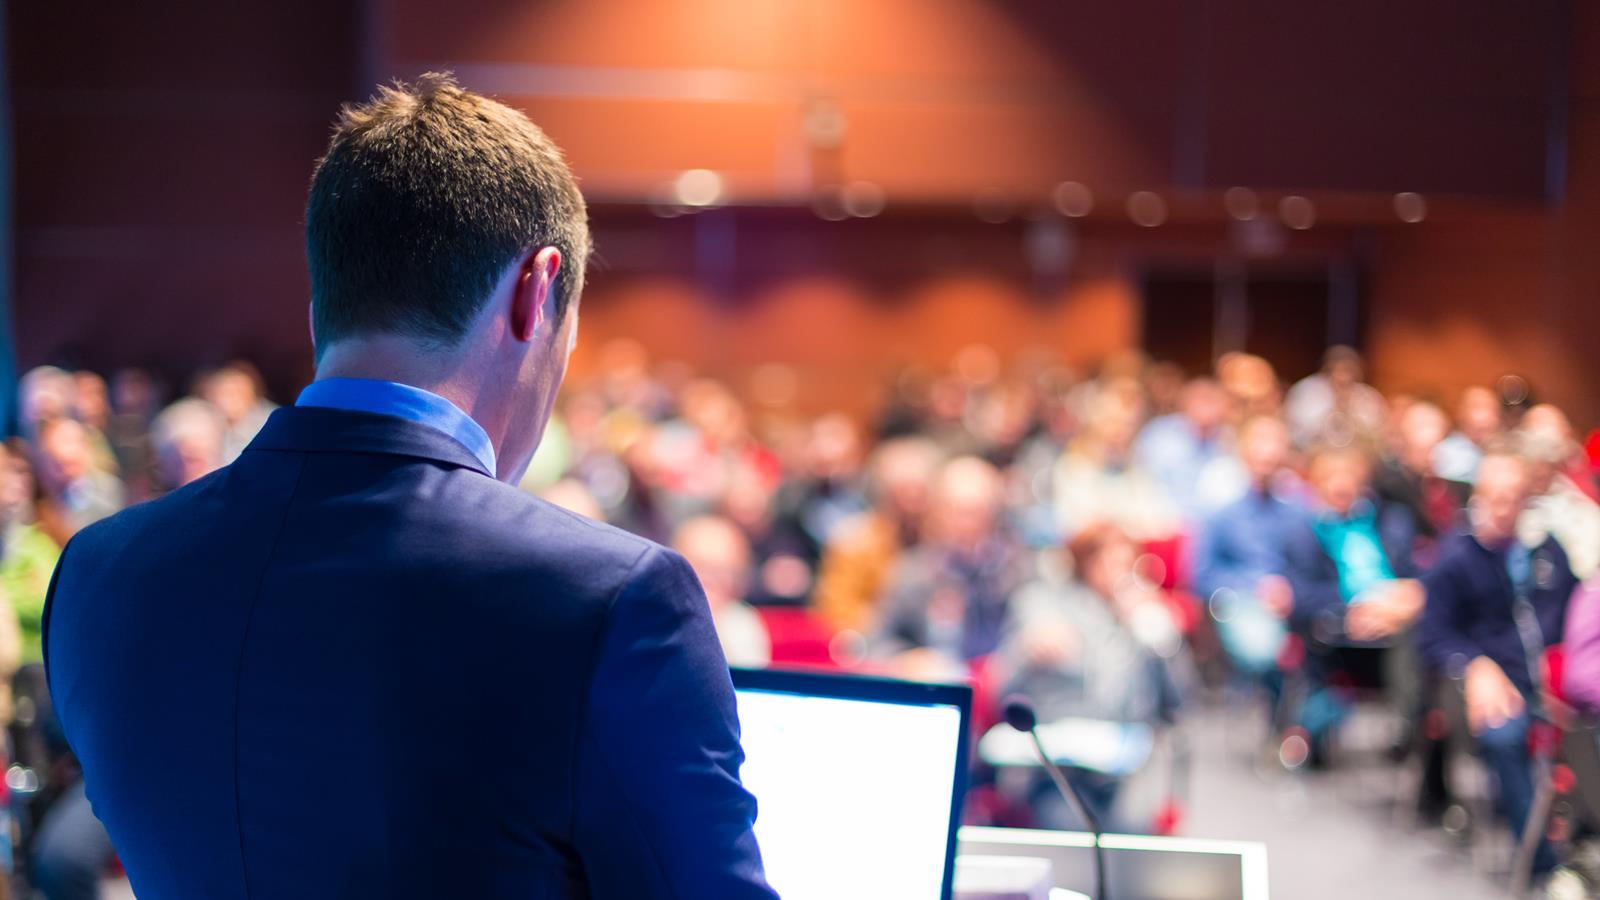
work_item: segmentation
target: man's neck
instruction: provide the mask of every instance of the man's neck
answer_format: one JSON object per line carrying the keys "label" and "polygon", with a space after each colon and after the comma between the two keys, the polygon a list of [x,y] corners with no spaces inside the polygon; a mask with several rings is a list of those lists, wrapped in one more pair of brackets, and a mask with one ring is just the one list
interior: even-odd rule
{"label": "man's neck", "polygon": [[463,354],[448,353],[424,346],[411,339],[393,335],[376,335],[342,340],[326,348],[318,362],[315,379],[348,378],[388,381],[423,389],[450,401],[480,425],[488,435],[497,453],[503,452],[506,424],[503,406],[485,385],[493,383],[471,369]]}

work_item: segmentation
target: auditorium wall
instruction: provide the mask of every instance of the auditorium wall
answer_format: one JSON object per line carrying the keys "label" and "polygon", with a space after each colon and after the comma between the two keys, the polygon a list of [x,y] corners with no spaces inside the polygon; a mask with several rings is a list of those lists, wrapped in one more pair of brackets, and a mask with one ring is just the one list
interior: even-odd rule
{"label": "auditorium wall", "polygon": [[1375,255],[1369,300],[1371,315],[1368,342],[1378,383],[1393,390],[1437,389],[1452,400],[1464,386],[1504,373],[1523,373],[1537,394],[1565,406],[1584,427],[1600,426],[1600,353],[1595,352],[1600,331],[1600,64],[1600,7],[1582,3],[1574,5],[1567,110],[1564,175],[1548,204],[1491,204],[1428,221],[1427,228],[1386,230]]}
{"label": "auditorium wall", "polygon": [[[1589,423],[1600,420],[1596,244],[1600,216],[1596,12],[1561,0],[1512,7],[1484,1],[1447,18],[1373,0],[1318,11],[1257,3],[1007,3],[1002,14],[978,0],[754,4],[720,0],[466,0],[446,5],[418,0],[258,0],[230,5],[128,4],[81,18],[69,4],[6,4],[18,161],[16,330],[21,364],[156,365],[176,375],[239,353],[259,360],[282,396],[309,375],[300,223],[305,184],[336,107],[382,78],[451,65],[473,86],[503,86],[565,145],[594,197],[601,256],[585,306],[579,374],[608,337],[630,336],[737,382],[755,362],[794,364],[808,405],[864,409],[886,370],[903,360],[939,365],[970,341],[1011,353],[1041,344],[1085,367],[1140,340],[1140,273],[1154,260],[1202,260],[1217,240],[1129,226],[1120,205],[1129,190],[1149,188],[1214,210],[1197,228],[1221,233],[1216,194],[1232,183],[1325,192],[1417,190],[1442,198],[1427,222],[1412,227],[1366,214],[1290,236],[1308,255],[1359,257],[1366,273],[1367,343],[1380,385],[1452,393],[1490,374],[1518,370]],[[804,204],[810,188],[835,179],[873,179],[897,203],[937,209],[897,225],[779,222],[751,238],[744,218],[723,257],[703,251],[718,241],[671,238],[640,255],[652,232],[719,227],[716,215],[655,221],[645,204],[682,168],[720,168],[734,202]],[[1069,270],[1040,282],[1022,255],[1028,207],[982,236],[972,202],[987,193],[1044,199],[1062,177],[1094,184],[1100,204],[1075,238]],[[1548,158],[1544,29],[1572,22],[1569,181],[1553,203],[1540,194]],[[818,238],[818,229],[899,229],[927,233],[914,241]],[[814,141],[818,98],[844,114],[842,141]],[[1341,49],[1366,34],[1379,43],[1359,66]],[[865,245],[852,256],[814,250],[828,242]]]}

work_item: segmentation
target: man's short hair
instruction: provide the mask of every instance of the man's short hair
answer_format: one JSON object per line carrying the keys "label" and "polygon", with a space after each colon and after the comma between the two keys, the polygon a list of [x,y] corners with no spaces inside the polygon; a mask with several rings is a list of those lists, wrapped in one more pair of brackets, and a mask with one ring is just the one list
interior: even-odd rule
{"label": "man's short hair", "polygon": [[451,346],[465,334],[507,266],[532,249],[553,245],[564,259],[554,290],[558,319],[580,293],[590,242],[585,203],[555,143],[520,112],[457,86],[449,75],[429,73],[410,85],[382,86],[370,101],[343,107],[325,156],[318,162],[307,201],[306,236],[317,352],[345,337],[392,332],[441,346]]}

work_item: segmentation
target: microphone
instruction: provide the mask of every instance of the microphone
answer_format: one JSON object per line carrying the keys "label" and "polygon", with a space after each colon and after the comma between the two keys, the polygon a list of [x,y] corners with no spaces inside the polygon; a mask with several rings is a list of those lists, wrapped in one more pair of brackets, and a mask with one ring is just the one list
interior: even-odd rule
{"label": "microphone", "polygon": [[1004,721],[1015,731],[1028,733],[1040,762],[1069,806],[1085,821],[1091,833],[1094,855],[1095,900],[1108,900],[1105,887],[1105,868],[1102,844],[1102,831],[1098,817],[1072,786],[1060,768],[1045,750],[1037,730],[1037,713],[1030,698],[1020,695],[1011,695],[1004,700],[1002,709]]}

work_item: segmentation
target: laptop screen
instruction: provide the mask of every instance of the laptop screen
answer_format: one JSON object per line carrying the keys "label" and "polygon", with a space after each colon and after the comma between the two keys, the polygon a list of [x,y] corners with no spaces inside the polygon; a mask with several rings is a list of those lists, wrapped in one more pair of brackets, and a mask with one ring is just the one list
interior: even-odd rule
{"label": "laptop screen", "polygon": [[852,676],[749,670],[733,670],[746,759],[742,780],[758,801],[757,835],[770,884],[787,900],[947,900],[951,894],[956,832],[965,785],[967,721],[971,694],[966,687],[921,684]]}

